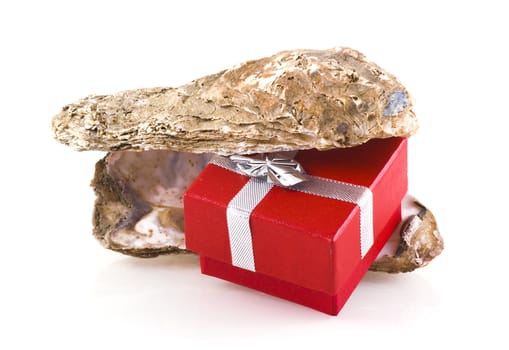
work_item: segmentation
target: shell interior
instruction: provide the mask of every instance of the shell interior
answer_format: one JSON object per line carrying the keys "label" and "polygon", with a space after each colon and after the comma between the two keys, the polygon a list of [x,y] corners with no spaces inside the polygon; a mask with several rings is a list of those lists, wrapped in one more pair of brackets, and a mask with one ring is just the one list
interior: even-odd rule
{"label": "shell interior", "polygon": [[[185,250],[183,210],[183,194],[209,161],[212,155],[169,151],[150,151],[138,152],[127,151],[123,152],[112,152],[107,157],[108,173],[117,181],[129,187],[138,200],[132,204],[151,209],[145,210],[141,218],[129,218],[115,230],[110,233],[110,240],[115,245],[132,249],[160,249],[171,246]],[[140,212],[135,208],[131,215]]]}

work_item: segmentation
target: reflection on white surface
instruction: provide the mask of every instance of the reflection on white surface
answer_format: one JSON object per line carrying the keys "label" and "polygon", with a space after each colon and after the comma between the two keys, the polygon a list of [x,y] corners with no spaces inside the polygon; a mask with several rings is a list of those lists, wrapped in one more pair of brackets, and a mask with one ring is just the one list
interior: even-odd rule
{"label": "reflection on white surface", "polygon": [[[193,334],[197,327],[205,335],[219,334],[226,328],[234,328],[237,335],[250,332],[252,327],[265,332],[285,331],[289,323],[295,325],[313,322],[339,322],[361,322],[367,327],[381,327],[382,323],[396,324],[410,320],[416,317],[424,317],[440,302],[437,293],[425,277],[418,274],[394,275],[369,272],[363,279],[337,318],[281,299],[211,277],[200,275],[198,257],[194,255],[161,257],[151,260],[141,260],[128,258],[116,261],[105,268],[98,276],[90,295],[95,302],[94,312],[101,319],[108,319],[112,322],[135,324],[139,322],[156,328],[166,325],[171,328],[179,329],[179,332]],[[175,318],[168,315],[180,315]]]}

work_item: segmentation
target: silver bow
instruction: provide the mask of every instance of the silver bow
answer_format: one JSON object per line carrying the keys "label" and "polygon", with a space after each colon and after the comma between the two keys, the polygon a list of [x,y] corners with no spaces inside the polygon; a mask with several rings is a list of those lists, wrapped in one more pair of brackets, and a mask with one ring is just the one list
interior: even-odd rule
{"label": "silver bow", "polygon": [[270,157],[267,155],[248,157],[250,156],[233,155],[228,158],[234,162],[241,173],[253,177],[262,177],[266,176],[267,182],[286,187],[290,187],[307,180],[304,171],[299,163],[291,159],[285,158]]}

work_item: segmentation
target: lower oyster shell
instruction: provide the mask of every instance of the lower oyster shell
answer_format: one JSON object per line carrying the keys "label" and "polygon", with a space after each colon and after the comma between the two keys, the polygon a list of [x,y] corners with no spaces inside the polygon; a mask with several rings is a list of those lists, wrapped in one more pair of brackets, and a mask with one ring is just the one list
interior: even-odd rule
{"label": "lower oyster shell", "polygon": [[[110,153],[96,164],[96,170],[92,185],[97,195],[93,219],[95,237],[107,248],[121,253],[138,257],[153,257],[163,254],[188,252],[185,248],[184,227],[182,198],[185,191],[207,164],[212,155],[169,151],[149,151],[141,152],[119,151]],[[406,272],[425,265],[443,250],[443,241],[438,231],[434,217],[429,210],[419,207],[420,213],[404,218],[408,224],[403,226],[398,250],[394,246],[395,255],[390,254],[379,257],[371,267],[372,271],[397,272]],[[395,235],[400,236],[399,227]],[[412,200],[410,206],[416,206]]]}
{"label": "lower oyster shell", "polygon": [[404,215],[402,222],[393,234],[394,240],[400,243],[390,254],[381,254],[370,267],[370,271],[381,271],[390,273],[409,272],[426,265],[443,251],[444,247],[444,242],[438,229],[434,215],[425,207],[413,198],[408,196],[404,200],[404,210],[417,212],[416,214]]}

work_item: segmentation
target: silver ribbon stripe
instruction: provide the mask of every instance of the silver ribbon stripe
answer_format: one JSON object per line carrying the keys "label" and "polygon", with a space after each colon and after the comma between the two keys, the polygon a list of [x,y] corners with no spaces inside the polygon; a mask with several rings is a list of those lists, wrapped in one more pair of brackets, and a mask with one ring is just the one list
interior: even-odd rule
{"label": "silver ribbon stripe", "polygon": [[[232,259],[232,265],[251,271],[256,271],[249,218],[252,212],[275,184],[253,176],[227,205],[227,221]],[[288,189],[341,201],[352,203],[358,206],[360,210],[360,254],[363,259],[374,243],[373,222],[373,194],[369,188],[362,186],[315,176],[305,175],[308,181],[299,183]],[[225,157],[215,156],[210,163],[240,174],[245,175],[237,166],[235,162]]]}

